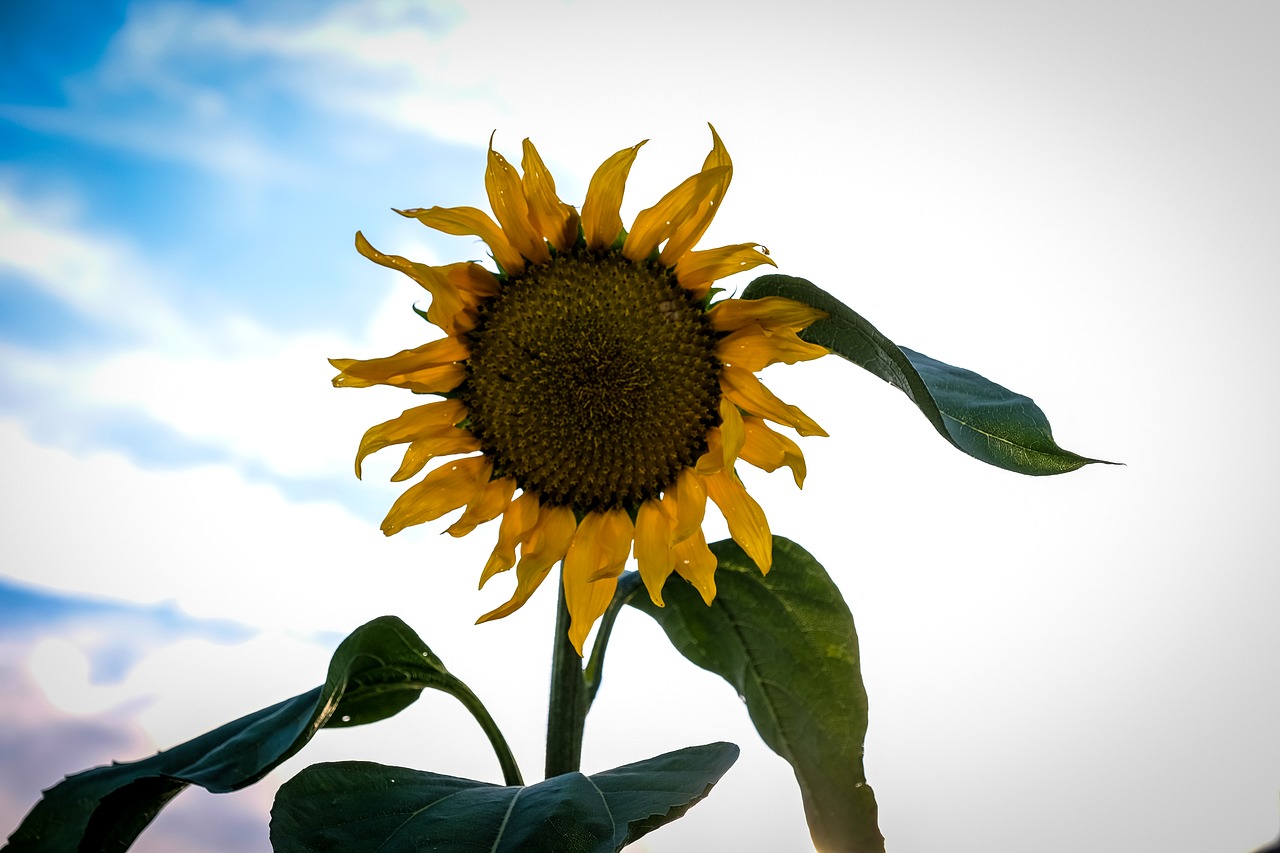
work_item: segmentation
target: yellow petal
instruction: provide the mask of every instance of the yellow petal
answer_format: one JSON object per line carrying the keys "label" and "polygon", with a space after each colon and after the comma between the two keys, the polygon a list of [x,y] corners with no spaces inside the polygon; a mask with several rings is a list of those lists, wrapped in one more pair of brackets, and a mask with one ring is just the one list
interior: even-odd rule
{"label": "yellow petal", "polygon": [[742,368],[726,364],[721,370],[720,379],[723,395],[747,412],[793,428],[801,435],[828,435],[824,430],[797,407],[784,403],[765,387],[753,373]]}
{"label": "yellow petal", "polygon": [[587,635],[608,606],[616,587],[616,578],[622,571],[631,548],[633,533],[632,523],[624,509],[588,513],[581,522],[566,555],[563,570],[566,604],[571,617],[569,637],[580,655]]}
{"label": "yellow petal", "polygon": [[674,568],[675,560],[671,547],[674,543],[675,519],[668,504],[673,502],[650,499],[642,503],[637,512],[635,531],[634,554],[639,572],[653,603],[659,607],[663,606],[662,587]]}
{"label": "yellow petal", "polygon": [[628,174],[640,147],[648,140],[644,140],[631,148],[621,150],[610,157],[598,168],[590,181],[582,209],[581,222],[588,249],[596,250],[610,247],[622,230],[622,223],[619,212]]}
{"label": "yellow petal", "polygon": [[391,478],[391,482],[400,482],[414,476],[432,459],[438,457],[478,451],[482,448],[479,440],[467,430],[446,427],[447,431],[437,436],[416,439],[410,443],[399,468]]}
{"label": "yellow petal", "polygon": [[717,564],[716,556],[709,550],[702,530],[699,528],[688,538],[676,544],[673,548],[673,554],[675,558],[675,571],[692,584],[700,592],[705,604],[710,605],[714,599],[716,592],[714,574]]}
{"label": "yellow petal", "polygon": [[754,323],[771,330],[786,329],[797,332],[817,321],[828,316],[826,312],[783,297],[770,297],[756,299],[727,299],[713,305],[708,312],[708,317],[714,330],[720,332],[732,332]]}
{"label": "yellow petal", "polygon": [[708,495],[719,507],[727,522],[731,536],[753,560],[765,575],[771,567],[772,547],[772,538],[765,514],[758,504],[747,492],[732,470],[727,468],[705,479]]}
{"label": "yellow petal", "polygon": [[786,328],[769,331],[755,323],[731,333],[716,344],[716,355],[722,362],[735,365],[751,372],[756,372],[772,364],[780,362],[791,364],[800,361],[816,359],[829,353],[825,347],[803,341],[792,331]]}
{"label": "yellow petal", "polygon": [[656,205],[639,212],[623,246],[623,255],[634,262],[644,260],[664,241],[668,241],[688,220],[697,216],[709,198],[717,192],[722,181],[729,170],[725,166],[708,172],[701,172],[688,178],[668,193]]}
{"label": "yellow petal", "polygon": [[396,385],[399,378],[409,374],[466,360],[470,354],[467,344],[458,337],[446,337],[412,349],[402,351],[392,356],[365,360],[349,359],[329,359],[330,364],[342,372],[332,380],[335,387],[367,387],[377,384]]}
{"label": "yellow petal", "polygon": [[719,406],[719,410],[722,422],[720,426],[721,441],[723,448],[723,467],[732,468],[734,461],[738,456],[745,440],[745,434],[742,416],[736,405],[722,396]]}
{"label": "yellow petal", "polygon": [[528,202],[530,219],[535,228],[559,251],[567,251],[576,243],[580,217],[574,207],[561,201],[557,195],[554,180],[531,141],[526,138],[523,143],[522,168],[524,172],[523,191]]}
{"label": "yellow petal", "polygon": [[689,467],[681,471],[672,485],[668,488],[665,497],[673,503],[671,508],[675,519],[674,540],[678,542],[691,536],[695,531],[700,529],[705,513],[707,495],[703,478]]}
{"label": "yellow petal", "polygon": [[482,486],[459,519],[445,531],[453,537],[462,537],[468,534],[480,524],[491,520],[506,511],[516,487],[515,478],[507,477],[493,480]]}
{"label": "yellow petal", "polygon": [[785,465],[791,469],[797,487],[802,487],[807,471],[803,455],[797,444],[789,438],[770,429],[764,421],[755,417],[749,416],[744,419],[745,439],[740,455],[743,460],[767,472],[772,472]]}
{"label": "yellow petal", "polygon": [[386,536],[390,536],[407,527],[433,520],[471,501],[484,483],[488,481],[493,465],[487,456],[477,456],[450,462],[432,471],[420,482],[409,488],[396,500],[380,527]]}
{"label": "yellow petal", "polygon": [[436,436],[444,429],[451,428],[466,417],[467,412],[464,405],[455,398],[431,403],[406,410],[398,417],[374,426],[367,430],[361,441],[355,462],[356,477],[361,477],[362,461],[370,454],[389,446],[409,442],[421,437]]}
{"label": "yellow petal", "polygon": [[455,236],[478,236],[487,244],[502,271],[510,275],[522,271],[524,267],[524,258],[508,239],[499,225],[487,214],[476,208],[467,206],[448,208],[436,206],[428,209],[395,210],[402,215],[416,220],[429,227]]}
{"label": "yellow petal", "polygon": [[708,250],[692,251],[685,254],[675,267],[675,274],[681,286],[691,291],[698,297],[704,296],[712,283],[718,280],[763,264],[776,265],[768,255],[768,249],[755,243],[741,243]]}
{"label": "yellow petal", "polygon": [[482,299],[498,293],[498,283],[492,274],[477,264],[467,262],[435,267],[410,261],[400,256],[383,254],[370,245],[361,232],[356,233],[356,248],[365,257],[381,265],[400,271],[414,280],[432,295],[432,302],[427,312],[427,319],[451,336],[474,326],[474,320],[468,318]]}
{"label": "yellow petal", "polygon": [[537,520],[540,502],[536,494],[529,492],[525,492],[509,504],[500,524],[498,540],[483,570],[479,583],[480,588],[495,574],[509,570],[516,563],[515,550],[517,545]]}
{"label": "yellow petal", "polygon": [[723,469],[725,465],[725,450],[720,426],[715,426],[708,429],[706,436],[707,444],[707,450],[696,461],[694,468],[699,475],[706,476]]}
{"label": "yellow petal", "polygon": [[572,509],[565,506],[542,505],[534,525],[526,535],[521,548],[521,558],[516,568],[517,588],[509,601],[478,618],[477,624],[507,616],[523,605],[540,585],[555,563],[564,558],[577,526]]}
{"label": "yellow petal", "polygon": [[713,136],[713,147],[704,162],[702,175],[716,175],[708,194],[699,203],[695,212],[682,220],[661,252],[660,261],[664,266],[675,267],[697,243],[710,225],[723,200],[732,179],[732,164],[727,151],[713,126],[709,125]]}
{"label": "yellow petal", "polygon": [[486,189],[491,206],[507,240],[520,254],[533,263],[546,263],[550,258],[545,241],[532,223],[528,204],[521,181],[516,171],[502,155],[493,150],[491,136],[485,180]]}

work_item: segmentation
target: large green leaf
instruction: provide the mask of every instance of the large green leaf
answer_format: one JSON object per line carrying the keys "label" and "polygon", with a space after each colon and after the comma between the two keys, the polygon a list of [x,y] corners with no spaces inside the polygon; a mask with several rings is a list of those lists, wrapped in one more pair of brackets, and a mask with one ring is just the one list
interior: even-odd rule
{"label": "large green leaf", "polygon": [[741,294],[744,300],[779,295],[826,311],[829,316],[812,324],[799,335],[804,339],[823,346],[897,387],[913,401],[943,437],[961,450],[979,460],[1015,472],[1033,475],[1049,475],[1069,472],[1087,464],[1102,462],[1062,449],[1055,443],[1047,418],[1033,400],[1002,387],[969,370],[955,367],[893,343],[859,314],[805,279],[776,274],[761,276],[750,283]]}
{"label": "large green leaf", "polygon": [[715,599],[708,607],[692,586],[673,573],[662,591],[666,607],[656,607],[646,595],[635,595],[629,602],[657,620],[677,650],[692,662],[725,678],[745,701],[751,719],[764,741],[792,765],[802,796],[814,843],[823,851],[883,851],[883,839],[877,827],[877,806],[863,769],[863,743],[867,726],[867,699],[860,673],[858,645],[852,617],[836,586],[819,563],[795,542],[773,537],[773,568],[763,577],[753,561],[730,539],[710,545],[718,560]]}
{"label": "large green leaf", "polygon": [[271,839],[276,853],[303,853],[375,849],[385,852],[430,850],[439,853],[500,853],[607,853],[618,850],[652,830],[683,815],[693,805],[700,801],[736,760],[739,748],[726,742],[687,748],[590,776],[573,771],[527,787],[501,786],[404,768],[352,761],[312,765],[281,787],[272,810]]}
{"label": "large green leaf", "polygon": [[94,768],[68,777],[47,791],[10,838],[5,850],[53,852],[126,850],[162,807],[190,783],[220,794],[250,785],[302,748],[321,727],[354,726],[390,717],[411,704],[426,687],[471,695],[411,629],[395,616],[385,616],[367,623],[345,639],[332,657],[325,685],[246,716],[171,749],[139,761]]}

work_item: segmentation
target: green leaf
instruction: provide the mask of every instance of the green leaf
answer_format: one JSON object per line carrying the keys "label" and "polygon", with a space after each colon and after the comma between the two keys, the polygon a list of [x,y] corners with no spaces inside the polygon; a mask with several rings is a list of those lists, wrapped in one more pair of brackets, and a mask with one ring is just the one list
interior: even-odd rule
{"label": "green leaf", "polygon": [[884,842],[877,825],[877,806],[863,769],[863,743],[867,726],[867,699],[860,673],[858,645],[852,617],[836,585],[817,561],[796,543],[774,536],[772,572],[763,577],[753,561],[730,539],[710,545],[717,559],[715,600],[708,607],[690,584],[673,574],[663,588],[665,607],[656,607],[646,595],[636,595],[628,602],[654,617],[679,652],[698,666],[724,677],[745,702],[752,721],[766,744],[791,764],[802,794],[810,831],[818,848],[824,851],[884,851]]}
{"label": "green leaf", "polygon": [[166,803],[191,783],[220,794],[251,785],[303,747],[321,727],[357,726],[390,717],[413,702],[427,686],[452,692],[465,689],[404,621],[386,615],[355,630],[334,652],[325,685],[241,718],[187,742],[143,760],[95,768],[70,776],[47,791],[10,838],[7,851],[41,851],[47,853],[126,850]]}
{"label": "green leaf", "polygon": [[527,787],[501,786],[404,768],[354,761],[319,764],[308,767],[280,788],[272,811],[271,838],[275,853],[376,849],[384,852],[430,850],[440,853],[472,853],[479,851],[522,853],[602,853],[619,850],[652,830],[679,817],[703,798],[738,757],[738,747],[727,742],[687,748],[590,776],[573,771]]}
{"label": "green leaf", "polygon": [[956,367],[894,344],[864,318],[807,280],[777,274],[762,276],[752,281],[743,291],[744,300],[779,295],[828,312],[828,317],[816,322],[800,333],[801,339],[821,345],[879,377],[905,393],[916,404],[941,435],[959,449],[977,459],[1007,470],[1030,475],[1049,475],[1069,472],[1091,463],[1115,464],[1065,451],[1055,443],[1048,420],[1032,399],[1004,388],[971,371]]}

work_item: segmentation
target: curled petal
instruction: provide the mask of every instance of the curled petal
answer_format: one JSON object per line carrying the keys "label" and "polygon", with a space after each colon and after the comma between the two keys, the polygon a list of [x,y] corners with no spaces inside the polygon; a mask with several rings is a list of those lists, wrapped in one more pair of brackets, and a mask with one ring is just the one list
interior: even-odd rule
{"label": "curled petal", "polygon": [[749,416],[744,419],[745,440],[740,455],[743,460],[767,472],[772,472],[784,465],[790,468],[797,486],[802,488],[807,471],[803,455],[798,445],[789,438],[770,429],[764,421],[759,418]]}
{"label": "curled petal", "polygon": [[492,462],[486,456],[475,456],[448,463],[432,471],[420,482],[409,488],[396,500],[380,527],[386,536],[390,536],[407,527],[433,520],[471,501],[483,483],[487,482],[492,470]]}
{"label": "curled petal", "polygon": [[721,369],[720,380],[723,395],[747,412],[793,428],[801,435],[828,435],[823,429],[797,407],[783,402],[769,391],[753,373],[740,367],[726,365]]}
{"label": "curled petal", "polygon": [[569,507],[542,505],[533,527],[526,533],[521,549],[521,557],[516,569],[517,587],[510,600],[479,618],[477,624],[506,616],[520,608],[537,589],[556,562],[564,558],[577,526],[573,512]]}
{"label": "curled petal", "polygon": [[710,197],[717,192],[729,171],[727,166],[692,175],[669,192],[655,205],[639,212],[623,246],[623,255],[633,261],[645,260],[663,241],[669,241],[687,221],[698,216]]}
{"label": "curled petal", "polygon": [[642,504],[637,512],[635,531],[634,554],[639,572],[653,603],[659,607],[663,606],[662,587],[674,568],[675,560],[672,550],[676,521],[669,505],[673,501],[651,499]]}
{"label": "curled petal", "polygon": [[528,203],[531,224],[559,251],[567,251],[576,243],[579,225],[579,215],[574,207],[561,201],[557,195],[554,180],[529,138],[523,141],[522,168],[524,172],[523,190]]}
{"label": "curled petal", "polygon": [[339,370],[340,374],[332,380],[335,387],[367,387],[378,384],[398,385],[397,379],[409,374],[466,360],[471,352],[464,341],[456,337],[446,337],[412,349],[402,351],[392,356],[365,360],[349,359],[329,359],[330,364]]}
{"label": "curled petal", "polygon": [[477,264],[467,262],[435,267],[410,261],[400,256],[384,254],[372,247],[361,233],[356,233],[356,248],[365,257],[381,265],[400,271],[414,280],[432,295],[432,302],[426,314],[427,319],[451,336],[474,326],[473,312],[481,300],[498,293],[498,283],[492,274]]}
{"label": "curled petal", "polygon": [[628,174],[640,147],[648,140],[644,140],[631,148],[621,150],[610,157],[598,168],[590,181],[582,209],[581,220],[587,248],[594,250],[609,248],[621,232],[623,227],[619,212]]}
{"label": "curled petal", "polygon": [[826,312],[783,297],[770,296],[757,299],[727,299],[713,305],[708,312],[708,317],[714,330],[720,332],[733,332],[755,323],[768,330],[788,329],[796,333],[816,321],[829,316]]}
{"label": "curled petal", "polygon": [[705,604],[710,605],[714,599],[716,592],[714,573],[718,563],[715,556],[709,549],[702,531],[699,527],[690,537],[675,544],[673,551],[675,562],[674,570],[693,585],[703,598]]}
{"label": "curled petal", "polygon": [[682,220],[661,252],[660,262],[667,267],[675,267],[697,243],[710,225],[723,200],[732,179],[732,164],[727,151],[713,126],[709,125],[713,138],[713,147],[704,162],[702,175],[716,175],[711,190],[699,203],[696,212]]}
{"label": "curled petal", "polygon": [[409,442],[419,438],[437,436],[451,428],[466,417],[466,407],[458,400],[450,399],[427,404],[406,410],[398,417],[374,426],[367,430],[361,441],[355,462],[356,475],[360,478],[363,459],[370,454],[389,446]]}
{"label": "curled petal", "polygon": [[524,269],[524,258],[508,239],[499,225],[490,216],[479,209],[467,206],[448,208],[435,206],[428,209],[408,209],[395,211],[403,216],[416,219],[428,227],[456,236],[479,236],[489,247],[495,260],[503,272],[514,275]]}
{"label": "curled petal", "polygon": [[445,531],[452,536],[459,537],[467,535],[480,524],[491,520],[506,511],[517,484],[514,478],[506,477],[492,480],[482,486],[459,519]]}
{"label": "curled petal", "polygon": [[775,363],[782,362],[790,364],[800,361],[816,359],[828,354],[828,350],[820,345],[805,342],[789,329],[768,330],[754,323],[732,333],[718,342],[716,346],[716,356],[723,362],[736,365],[753,373]]}
{"label": "curled petal", "polygon": [[516,547],[537,520],[540,503],[537,495],[531,492],[525,492],[509,504],[500,523],[498,541],[482,572],[479,585],[482,588],[489,578],[498,573],[506,571],[516,564],[515,551]]}
{"label": "curled petal", "polygon": [[777,266],[769,256],[766,248],[754,243],[741,243],[708,250],[687,252],[676,265],[675,274],[681,286],[691,291],[700,298],[706,294],[713,282],[737,273],[765,264]]}
{"label": "curled petal", "polygon": [[675,525],[673,536],[676,542],[686,539],[700,529],[705,513],[707,494],[703,478],[692,469],[686,468],[681,471],[664,497],[671,502]]}
{"label": "curled petal", "polygon": [[485,180],[486,189],[491,206],[507,240],[523,257],[536,264],[547,262],[550,258],[545,241],[537,231],[531,219],[529,207],[520,178],[514,169],[502,155],[493,150],[491,136]]}
{"label": "curled petal", "polygon": [[731,536],[755,562],[763,574],[767,574],[771,566],[772,548],[772,537],[766,516],[758,504],[748,493],[732,470],[726,468],[706,479],[708,495],[719,507],[727,522]]}

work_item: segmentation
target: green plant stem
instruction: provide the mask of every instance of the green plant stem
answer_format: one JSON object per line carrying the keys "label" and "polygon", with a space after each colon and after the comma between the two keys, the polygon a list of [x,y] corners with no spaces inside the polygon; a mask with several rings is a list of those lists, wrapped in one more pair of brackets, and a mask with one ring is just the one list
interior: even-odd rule
{"label": "green plant stem", "polygon": [[551,681],[548,715],[545,778],[580,770],[583,732],[587,708],[587,694],[581,658],[570,641],[568,635],[570,619],[562,578],[559,587],[558,605],[553,646]]}
{"label": "green plant stem", "polygon": [[506,786],[524,786],[523,778],[513,754],[502,733],[480,700],[467,686],[454,678],[447,691],[460,701],[478,722],[488,738],[499,762]]}
{"label": "green plant stem", "polygon": [[586,704],[588,711],[599,689],[602,679],[605,653],[614,623],[620,610],[626,603],[643,585],[639,573],[635,571],[627,571],[620,576],[615,594],[601,620],[597,636],[592,648],[584,674],[586,683]]}

